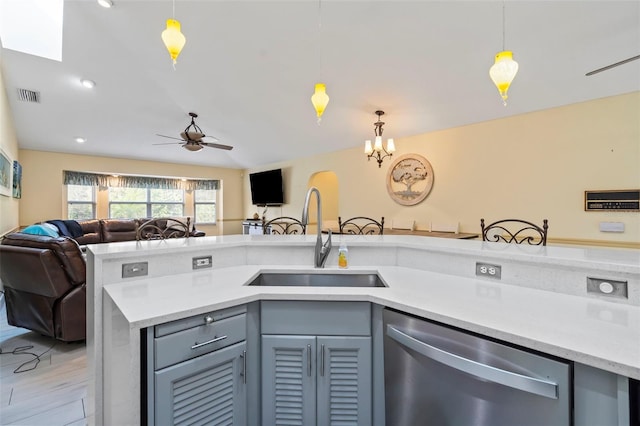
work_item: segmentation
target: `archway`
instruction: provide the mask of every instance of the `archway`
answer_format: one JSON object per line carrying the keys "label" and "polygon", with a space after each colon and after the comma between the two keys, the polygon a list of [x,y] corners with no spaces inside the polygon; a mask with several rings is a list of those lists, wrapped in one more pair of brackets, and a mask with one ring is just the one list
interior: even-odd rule
{"label": "archway", "polygon": [[[337,175],[331,171],[321,171],[310,176],[307,188],[316,187],[319,191],[321,195],[322,213],[322,217],[325,227],[337,227],[337,223],[339,212],[339,187]],[[310,205],[309,220],[311,224],[317,224],[317,217],[316,212],[317,210],[315,198],[312,198]]]}

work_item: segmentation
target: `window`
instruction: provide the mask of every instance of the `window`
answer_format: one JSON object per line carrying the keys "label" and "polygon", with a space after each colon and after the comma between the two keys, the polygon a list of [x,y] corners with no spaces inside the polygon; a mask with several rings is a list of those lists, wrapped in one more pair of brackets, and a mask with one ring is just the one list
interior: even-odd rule
{"label": "window", "polygon": [[123,187],[109,187],[109,218],[116,218],[172,217],[179,217],[184,216],[184,190],[180,189],[129,188]]}
{"label": "window", "polygon": [[200,189],[194,190],[194,210],[195,212],[194,223],[200,224],[205,223],[216,223],[216,190]]}
{"label": "window", "polygon": [[95,198],[95,186],[75,185],[67,185],[67,218],[73,220],[82,220],[95,218],[96,205]]}

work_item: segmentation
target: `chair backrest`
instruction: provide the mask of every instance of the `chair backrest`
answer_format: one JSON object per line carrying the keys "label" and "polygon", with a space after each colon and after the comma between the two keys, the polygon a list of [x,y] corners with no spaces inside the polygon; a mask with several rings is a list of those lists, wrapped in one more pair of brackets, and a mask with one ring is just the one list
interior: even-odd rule
{"label": "chair backrest", "polygon": [[485,226],[484,219],[481,219],[481,228],[482,240],[487,241],[513,243],[519,244],[526,243],[530,245],[539,245],[546,246],[547,240],[548,224],[548,220],[544,218],[542,227],[528,221],[517,219],[510,219],[500,220]]}
{"label": "chair backrest", "polygon": [[306,226],[298,219],[291,217],[282,216],[266,221],[263,220],[263,234],[277,234],[281,235],[290,234],[294,234],[301,235],[306,234]]}
{"label": "chair backrest", "polygon": [[384,217],[382,217],[380,222],[374,219],[367,217],[358,216],[350,218],[344,221],[342,221],[341,217],[338,217],[339,228],[340,234],[369,235],[383,235],[384,225]]}
{"label": "chair backrest", "polygon": [[136,240],[150,240],[176,238],[188,238],[190,234],[190,218],[187,219],[186,223],[180,220],[171,218],[155,218],[146,221],[138,226],[136,233]]}

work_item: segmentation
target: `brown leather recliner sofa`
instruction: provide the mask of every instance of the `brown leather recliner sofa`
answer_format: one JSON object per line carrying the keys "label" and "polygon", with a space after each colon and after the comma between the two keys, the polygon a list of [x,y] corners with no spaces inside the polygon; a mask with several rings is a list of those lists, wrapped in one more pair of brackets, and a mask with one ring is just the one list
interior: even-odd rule
{"label": "brown leather recliner sofa", "polygon": [[[149,223],[163,230],[167,224],[167,219],[94,219],[79,222],[84,235],[75,238],[67,237],[53,237],[16,232],[6,235],[0,243],[0,279],[5,290],[8,324],[25,328],[64,341],[75,341],[84,340],[86,336],[86,265],[80,245],[137,240],[138,228],[144,223]],[[194,229],[189,231],[189,236],[204,236],[203,232]]]}
{"label": "brown leather recliner sofa", "polygon": [[84,340],[86,335],[86,266],[78,243],[69,237],[52,237],[19,233],[13,233],[4,237],[0,246],[0,275],[5,293],[8,324],[29,329],[44,335],[64,341],[73,341]]}

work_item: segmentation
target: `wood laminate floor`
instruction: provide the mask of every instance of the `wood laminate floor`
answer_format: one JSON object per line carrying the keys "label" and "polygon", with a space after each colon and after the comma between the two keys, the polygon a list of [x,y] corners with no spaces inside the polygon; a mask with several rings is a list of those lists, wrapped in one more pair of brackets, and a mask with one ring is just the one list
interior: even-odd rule
{"label": "wood laminate floor", "polygon": [[[0,307],[0,401],[0,425],[45,426],[87,426],[86,410],[87,404],[87,372],[86,343],[64,343],[21,328],[13,327],[7,323],[4,300],[0,300]],[[36,366],[36,357],[28,353],[39,355],[40,361]]]}

